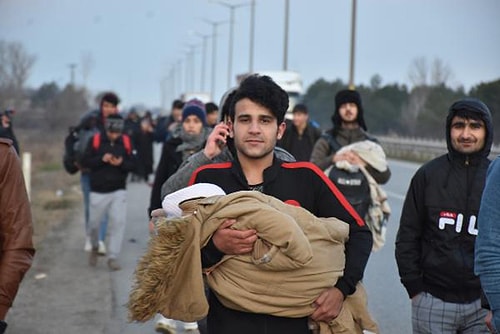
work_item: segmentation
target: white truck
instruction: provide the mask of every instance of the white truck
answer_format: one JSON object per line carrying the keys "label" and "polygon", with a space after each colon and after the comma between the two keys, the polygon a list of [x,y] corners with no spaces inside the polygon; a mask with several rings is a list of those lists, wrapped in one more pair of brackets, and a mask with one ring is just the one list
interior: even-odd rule
{"label": "white truck", "polygon": [[[289,108],[286,115],[286,118],[291,119],[292,117],[291,111],[300,99],[303,93],[303,84],[301,76],[298,72],[290,71],[262,70],[264,71],[254,71],[261,75],[265,75],[270,77],[284,90],[288,93],[289,97]],[[245,73],[237,76],[237,82],[240,83],[249,73]]]}
{"label": "white truck", "polygon": [[181,97],[182,101],[186,102],[193,99],[197,99],[204,103],[212,102],[210,93],[204,92],[187,92],[181,95]]}

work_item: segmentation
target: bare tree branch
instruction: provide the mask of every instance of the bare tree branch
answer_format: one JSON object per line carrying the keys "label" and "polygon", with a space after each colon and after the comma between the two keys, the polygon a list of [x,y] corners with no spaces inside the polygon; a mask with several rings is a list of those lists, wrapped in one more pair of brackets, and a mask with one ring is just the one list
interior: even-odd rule
{"label": "bare tree branch", "polygon": [[435,86],[440,85],[444,85],[451,79],[452,75],[452,71],[448,64],[446,64],[439,58],[435,58],[432,64],[431,75],[432,80],[431,84]]}
{"label": "bare tree branch", "polygon": [[409,71],[408,75],[410,82],[413,86],[424,86],[428,84],[428,78],[427,80],[428,72],[428,66],[427,61],[425,57],[418,57],[412,61]]}

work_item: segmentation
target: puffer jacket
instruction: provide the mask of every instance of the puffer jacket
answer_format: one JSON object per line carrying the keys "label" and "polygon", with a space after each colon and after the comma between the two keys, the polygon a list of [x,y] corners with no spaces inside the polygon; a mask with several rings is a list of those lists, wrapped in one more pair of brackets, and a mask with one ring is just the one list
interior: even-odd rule
{"label": "puffer jacket", "polygon": [[31,267],[35,251],[32,241],[33,230],[30,204],[27,194],[19,158],[9,139],[0,138],[0,260],[0,320],[4,319],[16,296],[19,286],[27,270]]}
{"label": "puffer jacket", "polygon": [[[193,212],[191,215],[165,222],[161,239],[150,244],[149,251],[141,260],[136,271],[136,283],[129,303],[130,317],[134,320],[147,320],[158,310],[169,317],[186,321],[200,320],[209,310],[204,296],[201,268],[200,248],[205,246],[220,224],[230,216],[238,220],[233,229],[256,229],[259,237],[255,244],[253,253],[246,255],[226,256],[218,263],[205,271],[206,281],[212,290],[226,307],[247,312],[270,314],[285,317],[302,317],[310,315],[313,311],[312,304],[322,291],[333,286],[342,274],[345,262],[344,245],[348,235],[349,226],[336,218],[318,218],[302,208],[286,204],[270,196],[255,191],[241,191],[223,196],[214,196],[181,204],[184,211]],[[366,295],[363,299],[363,287],[359,291],[346,299],[344,314],[330,324],[327,328],[367,328],[375,329],[376,325],[366,310]],[[163,260],[158,260],[158,256],[164,256]]]}

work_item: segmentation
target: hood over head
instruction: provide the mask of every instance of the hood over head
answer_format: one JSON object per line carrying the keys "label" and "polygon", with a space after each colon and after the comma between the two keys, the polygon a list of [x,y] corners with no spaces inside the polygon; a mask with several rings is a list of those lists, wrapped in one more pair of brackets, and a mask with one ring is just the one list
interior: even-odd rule
{"label": "hood over head", "polygon": [[456,114],[465,112],[465,115],[475,115],[485,123],[486,134],[484,147],[478,152],[469,156],[474,157],[487,157],[490,153],[491,148],[493,141],[493,126],[491,113],[488,107],[483,102],[476,98],[464,98],[453,103],[449,110],[446,121],[446,137],[448,152],[454,156],[460,156],[461,154],[454,150],[451,144],[450,129],[451,131],[451,121]]}

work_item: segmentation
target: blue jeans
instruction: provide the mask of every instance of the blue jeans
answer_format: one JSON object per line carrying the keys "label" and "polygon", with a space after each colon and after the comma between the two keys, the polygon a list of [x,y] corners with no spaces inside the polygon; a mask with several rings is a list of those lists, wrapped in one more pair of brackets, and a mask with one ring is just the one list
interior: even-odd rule
{"label": "blue jeans", "polygon": [[[84,206],[85,224],[85,228],[86,236],[89,236],[90,231],[89,230],[90,205],[90,177],[89,173],[81,173],[81,177],[80,179],[81,185],[81,189],[83,194]],[[99,235],[99,241],[103,241],[106,239],[108,220],[107,214],[103,216],[100,226]]]}

